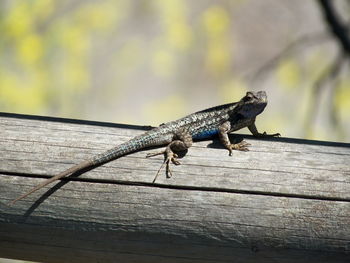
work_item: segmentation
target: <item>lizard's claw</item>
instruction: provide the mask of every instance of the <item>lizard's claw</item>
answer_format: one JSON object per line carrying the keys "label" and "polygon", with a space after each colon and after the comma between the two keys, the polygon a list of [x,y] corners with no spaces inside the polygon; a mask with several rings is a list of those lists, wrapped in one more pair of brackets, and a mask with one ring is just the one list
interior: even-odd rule
{"label": "lizard's claw", "polygon": [[227,148],[229,151],[229,156],[232,156],[232,151],[234,150],[245,151],[249,151],[248,145],[249,147],[250,145],[250,144],[244,141],[241,141],[241,142],[234,144],[230,144]]}
{"label": "lizard's claw", "polygon": [[268,134],[265,132],[261,133],[257,133],[259,134],[254,135],[255,137],[266,138],[276,137],[280,137],[282,135],[279,133],[272,134]]}
{"label": "lizard's claw", "polygon": [[172,156],[168,156],[167,159],[170,159],[171,162],[176,165],[180,165],[181,163],[177,160],[178,156],[176,153],[173,153]]}

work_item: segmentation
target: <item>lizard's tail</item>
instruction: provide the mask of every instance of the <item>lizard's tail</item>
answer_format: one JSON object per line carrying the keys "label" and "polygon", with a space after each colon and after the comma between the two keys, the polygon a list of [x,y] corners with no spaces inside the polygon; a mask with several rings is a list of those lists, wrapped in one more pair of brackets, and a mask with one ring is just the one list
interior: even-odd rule
{"label": "lizard's tail", "polygon": [[9,205],[13,205],[16,202],[24,198],[40,189],[45,186],[68,175],[71,174],[72,174],[80,170],[90,167],[94,165],[94,162],[90,160],[89,160],[78,164],[64,171],[49,179],[45,181],[41,184],[37,186],[30,191],[25,194],[22,195],[9,203]]}
{"label": "lizard's tail", "polygon": [[103,153],[96,156],[90,160],[80,163],[70,168],[47,180],[41,184],[37,186],[27,193],[17,198],[9,203],[9,205],[13,205],[16,202],[24,198],[40,189],[45,186],[51,183],[68,175],[89,167],[101,165],[112,160],[128,154],[135,151],[145,148],[153,143],[151,139],[144,135],[135,137],[135,138],[125,143],[118,145],[118,146],[108,150]]}

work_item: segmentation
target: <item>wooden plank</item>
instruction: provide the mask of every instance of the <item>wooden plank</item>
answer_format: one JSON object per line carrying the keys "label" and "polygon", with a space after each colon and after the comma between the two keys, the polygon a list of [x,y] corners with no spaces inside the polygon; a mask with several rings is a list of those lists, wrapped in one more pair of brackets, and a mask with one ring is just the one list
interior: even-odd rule
{"label": "wooden plank", "polygon": [[3,114],[0,118],[0,257],[6,257],[48,262],[116,262],[261,262],[350,262],[350,167],[350,144],[344,144],[281,138],[270,140],[256,140],[249,136],[245,139],[252,144],[250,152],[235,152],[233,157],[227,156],[227,152],[216,142],[206,141],[196,143],[181,160],[184,165],[173,167],[174,177],[167,179],[161,175],[154,186],[151,182],[162,161],[162,158],[144,159],[147,151],[135,153],[104,165],[77,177],[61,181],[48,187],[11,207],[6,206],[8,202],[43,181],[45,177],[51,176],[74,164],[143,132],[141,127]]}
{"label": "wooden plank", "polygon": [[[313,141],[291,140],[282,138],[270,140],[256,140],[247,136],[246,140],[251,143],[250,152],[235,152],[231,158],[218,142],[206,141],[195,143],[182,160],[182,165],[172,167],[175,176],[169,180],[162,173],[157,182],[165,185],[198,186],[251,191],[316,196],[328,198],[335,198],[350,199],[350,144],[339,144],[323,145]],[[75,164],[125,141],[143,132],[143,130],[113,127],[104,127],[93,125],[82,125],[59,122],[46,122],[35,120],[8,118],[0,118],[1,139],[0,150],[3,154],[0,166],[0,171],[52,176]],[[145,159],[146,152],[138,152],[111,162],[79,176],[80,178],[119,180],[130,182],[151,182],[162,162],[162,157]]]}

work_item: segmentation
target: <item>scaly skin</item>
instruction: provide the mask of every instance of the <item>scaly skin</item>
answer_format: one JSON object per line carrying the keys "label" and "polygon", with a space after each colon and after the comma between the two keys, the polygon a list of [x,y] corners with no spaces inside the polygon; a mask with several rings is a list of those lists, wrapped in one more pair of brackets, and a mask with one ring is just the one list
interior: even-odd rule
{"label": "scaly skin", "polygon": [[194,113],[175,121],[169,122],[153,129],[90,159],[84,162],[78,164],[47,180],[27,193],[10,202],[13,204],[45,186],[66,176],[90,167],[95,167],[133,152],[142,150],[150,147],[167,145],[165,150],[157,153],[146,155],[149,157],[161,154],[165,154],[165,160],[158,172],[153,182],[155,181],[162,167],[166,164],[166,172],[167,176],[171,175],[170,162],[176,165],[180,164],[177,158],[176,152],[190,148],[194,139],[205,139],[218,135],[221,142],[231,155],[233,150],[247,151],[249,144],[243,141],[237,144],[233,144],[229,141],[228,134],[247,126],[254,136],[259,137],[281,136],[278,133],[269,135],[265,133],[259,133],[255,125],[255,118],[263,111],[267,104],[267,96],[263,90],[258,92],[248,92],[240,101],[218,106]]}

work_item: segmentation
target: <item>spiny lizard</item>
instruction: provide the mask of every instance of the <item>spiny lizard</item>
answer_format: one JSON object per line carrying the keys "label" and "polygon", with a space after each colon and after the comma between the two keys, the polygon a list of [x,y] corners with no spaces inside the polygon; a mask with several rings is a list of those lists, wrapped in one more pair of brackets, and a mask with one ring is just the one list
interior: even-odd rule
{"label": "spiny lizard", "polygon": [[165,163],[167,176],[171,176],[170,162],[176,165],[180,164],[177,159],[178,155],[175,152],[183,151],[191,147],[193,140],[209,138],[218,135],[220,141],[232,156],[232,150],[248,151],[249,144],[244,141],[234,144],[229,141],[228,133],[247,127],[255,137],[269,137],[280,136],[280,133],[273,134],[259,133],[255,125],[255,118],[263,111],[267,104],[267,97],[264,91],[258,92],[247,92],[245,96],[239,101],[214,107],[191,114],[183,118],[163,124],[134,138],[88,160],[80,163],[70,168],[47,180],[27,193],[12,201],[11,204],[26,197],[32,193],[53,182],[66,176],[90,167],[95,167],[115,159],[140,150],[150,147],[167,145],[164,151],[146,155],[149,157],[161,154],[165,154],[165,159],[162,165],[153,181],[155,181],[159,172]]}

